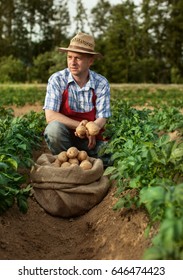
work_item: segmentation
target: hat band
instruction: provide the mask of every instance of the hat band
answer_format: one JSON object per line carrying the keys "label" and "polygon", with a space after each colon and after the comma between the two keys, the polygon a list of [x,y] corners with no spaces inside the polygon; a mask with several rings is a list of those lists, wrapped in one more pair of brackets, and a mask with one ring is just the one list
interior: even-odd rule
{"label": "hat band", "polygon": [[78,46],[73,45],[69,45],[69,48],[78,49],[76,50],[81,50],[89,52],[95,52],[93,50],[86,48],[85,48]]}

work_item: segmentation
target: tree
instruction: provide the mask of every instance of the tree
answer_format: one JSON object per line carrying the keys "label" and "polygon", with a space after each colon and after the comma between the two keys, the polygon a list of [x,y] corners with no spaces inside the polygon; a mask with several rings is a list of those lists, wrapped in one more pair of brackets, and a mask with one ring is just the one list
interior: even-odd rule
{"label": "tree", "polygon": [[183,35],[182,37],[183,31],[183,4],[182,0],[175,0],[171,1],[167,1],[167,3],[169,10],[170,17],[167,21],[165,29],[166,35],[166,47],[165,51],[168,63],[170,64],[171,72],[174,76],[171,76],[171,82],[182,83],[183,83],[183,75],[182,77],[183,69]]}
{"label": "tree", "polygon": [[95,33],[99,35],[103,35],[105,32],[110,23],[109,16],[110,18],[110,14],[111,6],[109,2],[110,1],[103,0],[99,0],[95,7],[91,10],[91,14],[93,15],[92,23],[91,26],[92,26],[91,30],[93,34]]}
{"label": "tree", "polygon": [[86,26],[90,26],[90,22],[89,24],[87,13],[82,1],[83,0],[77,0],[76,7],[76,17],[75,15],[74,20],[76,24],[75,33],[82,32],[86,32],[85,27]]}
{"label": "tree", "polygon": [[66,0],[61,0],[63,1],[58,1],[58,3],[54,5],[54,19],[53,23],[54,27],[53,38],[53,43],[54,47],[61,43],[65,42],[68,38],[67,34],[71,23],[70,21],[70,17],[68,5],[68,1]]}
{"label": "tree", "polygon": [[13,41],[12,38],[12,27],[14,15],[14,9],[15,11],[14,4],[14,0],[0,0],[0,56],[10,55],[12,51],[12,50],[11,46]]}
{"label": "tree", "polygon": [[54,2],[54,0],[0,0],[0,32],[1,30],[0,39],[0,56],[12,54],[16,57],[19,58],[27,64],[31,64],[35,56],[46,51],[53,49],[55,45],[59,45],[61,40],[65,40],[67,37],[67,29],[70,25],[68,7],[66,0],[62,1],[61,0]]}
{"label": "tree", "polygon": [[113,82],[125,82],[129,81],[131,63],[137,59],[137,54],[136,52],[138,44],[138,27],[136,7],[132,1],[128,0],[122,4],[115,5],[111,9],[111,14],[109,18],[110,23],[104,34],[105,47],[103,50],[105,57],[106,76]]}
{"label": "tree", "polygon": [[[158,11],[159,4],[157,7],[154,2],[155,1],[149,0],[143,0],[141,5],[141,9],[139,13],[140,18],[139,25],[139,31],[141,40],[139,40],[138,55],[138,66],[137,70],[140,74],[140,82],[155,82],[159,79],[162,74],[161,72],[165,67],[162,57],[163,51],[162,47],[163,45],[163,36],[161,37],[163,31],[162,10],[163,9],[159,9],[159,14]],[[161,44],[158,47],[157,44]],[[158,36],[158,41],[157,39]]]}

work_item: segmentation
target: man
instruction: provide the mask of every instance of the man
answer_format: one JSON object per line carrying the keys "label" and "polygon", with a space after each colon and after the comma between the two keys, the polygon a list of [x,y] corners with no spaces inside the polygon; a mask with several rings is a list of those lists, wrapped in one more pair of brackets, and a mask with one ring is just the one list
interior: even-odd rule
{"label": "man", "polygon": [[[60,52],[67,52],[67,62],[68,68],[53,74],[48,81],[47,90],[44,107],[46,119],[48,124],[44,133],[45,139],[49,148],[54,155],[66,150],[73,145],[80,150],[85,150],[92,157],[98,157],[98,153],[100,146],[104,143],[102,137],[102,132],[107,120],[111,116],[110,105],[110,91],[109,84],[106,78],[89,69],[93,63],[95,58],[100,57],[102,55],[94,51],[95,44],[94,39],[91,35],[79,32],[71,41],[68,48],[59,48]],[[93,136],[88,135],[84,138],[80,138],[75,131],[79,124],[81,124],[83,120],[93,121],[100,127],[100,131],[99,135]]]}

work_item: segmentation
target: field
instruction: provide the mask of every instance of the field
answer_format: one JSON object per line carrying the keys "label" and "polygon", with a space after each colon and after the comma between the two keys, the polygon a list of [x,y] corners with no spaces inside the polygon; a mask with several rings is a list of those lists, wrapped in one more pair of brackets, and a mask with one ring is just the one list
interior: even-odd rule
{"label": "field", "polygon": [[112,109],[113,115],[106,128],[106,133],[112,137],[106,151],[113,154],[114,164],[106,169],[105,173],[111,180],[110,190],[102,202],[97,205],[86,214],[76,218],[65,219],[52,216],[45,212],[36,201],[31,191],[29,174],[32,163],[43,153],[49,152],[43,140],[42,134],[45,124],[44,115],[42,111],[45,89],[45,85],[0,85],[0,138],[1,142],[0,157],[0,213],[0,259],[67,259],[87,260],[114,259],[134,260],[143,259],[183,259],[183,189],[182,172],[183,146],[182,142],[183,128],[183,86],[177,85],[144,85],[111,85]]}

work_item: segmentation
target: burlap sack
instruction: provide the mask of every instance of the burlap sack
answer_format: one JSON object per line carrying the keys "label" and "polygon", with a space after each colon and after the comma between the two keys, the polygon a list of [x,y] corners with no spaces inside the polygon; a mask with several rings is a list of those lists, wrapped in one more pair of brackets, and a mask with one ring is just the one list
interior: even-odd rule
{"label": "burlap sack", "polygon": [[103,176],[103,162],[99,159],[91,158],[93,166],[91,170],[83,170],[78,166],[72,166],[68,168],[55,167],[50,164],[55,160],[55,156],[48,154],[42,154],[38,159],[31,171],[31,179],[34,192],[34,196],[40,205],[49,213],[55,216],[65,217],[65,218],[78,216],[83,214],[88,211],[102,200],[106,194],[110,186],[108,178],[105,176]]}

